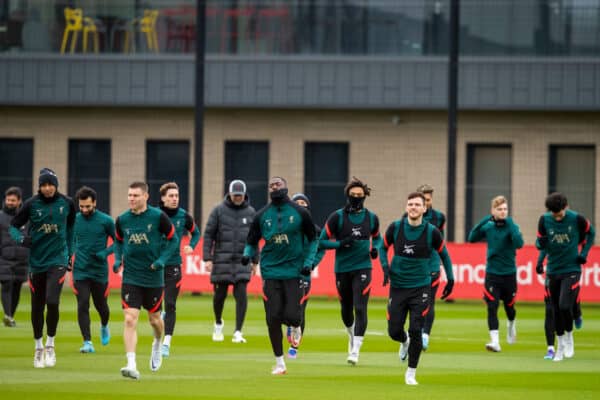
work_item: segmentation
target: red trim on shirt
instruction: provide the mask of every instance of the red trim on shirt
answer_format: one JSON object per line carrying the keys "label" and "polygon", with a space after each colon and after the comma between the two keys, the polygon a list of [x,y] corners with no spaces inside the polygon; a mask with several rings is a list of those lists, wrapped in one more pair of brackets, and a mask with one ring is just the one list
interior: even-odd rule
{"label": "red trim on shirt", "polygon": [[171,228],[170,232],[166,235],[167,240],[172,240],[170,239],[174,236],[175,232],[175,229],[173,225],[171,223]]}

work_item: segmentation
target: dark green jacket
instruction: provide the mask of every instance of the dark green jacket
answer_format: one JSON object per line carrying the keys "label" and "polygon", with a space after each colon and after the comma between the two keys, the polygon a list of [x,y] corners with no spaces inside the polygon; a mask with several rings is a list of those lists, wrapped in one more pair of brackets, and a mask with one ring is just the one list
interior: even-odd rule
{"label": "dark green jacket", "polygon": [[468,242],[478,242],[482,240],[486,240],[487,246],[486,273],[498,275],[511,275],[516,273],[516,250],[523,247],[524,242],[519,228],[510,217],[506,218],[505,223],[501,225],[496,224],[491,215],[487,215],[472,229],[468,236]]}
{"label": "dark green jacket", "polygon": [[260,253],[260,271],[263,279],[275,279],[279,280],[286,279],[301,278],[300,270],[305,266],[312,268],[317,247],[316,233],[310,214],[307,210],[286,198],[282,204],[278,205],[270,203],[258,211],[252,222],[243,255],[252,258],[256,254],[260,238],[264,239],[265,244]]}
{"label": "dark green jacket", "polygon": [[[166,265],[171,266],[179,266],[182,264],[182,260],[180,250],[181,239],[185,236],[189,234],[191,235],[189,246],[194,249],[200,240],[200,232],[191,215],[183,208],[171,209],[165,207],[161,207],[161,210],[167,214],[175,228],[175,231],[177,239],[177,251],[171,255],[171,257],[167,260]],[[168,246],[168,241],[164,243]]]}
{"label": "dark green jacket", "polygon": [[[389,272],[391,286],[395,288],[413,288],[431,285],[431,276],[429,265],[432,251],[436,251],[440,256],[446,272],[448,280],[454,280],[451,261],[447,251],[441,234],[437,228],[424,221],[419,225],[414,227],[409,224],[406,217],[389,224],[384,237],[384,245],[380,253],[380,260],[384,273]],[[393,249],[391,267],[388,259],[387,250],[391,245]],[[406,240],[400,240],[402,235]],[[403,235],[399,234],[402,228]]]}
{"label": "dark green jacket", "polygon": [[[96,209],[91,215],[85,216],[81,212],[77,213],[74,228],[75,259],[73,269],[73,280],[80,280],[91,279],[98,282],[106,283],[108,280],[108,267],[107,258],[109,254],[113,253],[115,237],[115,225],[113,219],[108,215]],[[107,238],[112,238],[113,244],[107,248]]]}
{"label": "dark green jacket", "polygon": [[[545,250],[548,258],[546,273],[549,275],[554,275],[573,272],[581,272],[581,265],[576,260],[578,255],[586,258],[591,247],[594,243],[595,236],[595,232],[594,228],[586,218],[574,211],[567,209],[564,218],[560,221],[556,221],[550,212],[543,214],[540,218],[538,224],[538,238],[535,245],[541,250]],[[540,241],[540,237],[546,237],[548,243],[544,247]],[[578,250],[581,245],[581,251]]]}
{"label": "dark green jacket", "polygon": [[76,212],[73,200],[57,192],[53,198],[46,198],[40,193],[27,200],[12,221],[9,229],[11,237],[18,243],[22,242],[24,237],[19,229],[28,222],[30,223],[28,233],[32,240],[29,262],[29,268],[32,273],[44,272],[53,267],[66,267],[69,258],[72,254],[73,228]]}
{"label": "dark green jacket", "polygon": [[167,215],[158,208],[148,206],[147,210],[139,214],[135,214],[130,210],[126,211],[117,218],[115,226],[117,240],[115,253],[116,265],[123,263],[123,283],[144,287],[164,287],[164,267],[168,259],[177,251],[178,239],[173,225]]}

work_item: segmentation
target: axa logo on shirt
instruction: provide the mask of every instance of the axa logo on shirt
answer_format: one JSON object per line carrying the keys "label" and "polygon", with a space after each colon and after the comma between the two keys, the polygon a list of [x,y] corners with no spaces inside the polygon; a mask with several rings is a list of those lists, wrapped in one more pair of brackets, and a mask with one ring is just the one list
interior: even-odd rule
{"label": "axa logo on shirt", "polygon": [[147,233],[133,233],[129,236],[128,240],[128,244],[140,245],[145,244],[149,244],[150,242],[146,234]]}
{"label": "axa logo on shirt", "polygon": [[571,242],[570,237],[568,233],[560,233],[552,236],[552,242],[560,244],[570,243]]}
{"label": "axa logo on shirt", "polygon": [[270,241],[276,244],[281,244],[286,243],[284,244],[289,244],[289,240],[287,234],[282,234],[277,234],[272,237]]}
{"label": "axa logo on shirt", "polygon": [[58,225],[56,224],[52,224],[44,223],[46,224],[42,224],[38,229],[37,232],[42,232],[45,234],[57,233],[58,231]]}

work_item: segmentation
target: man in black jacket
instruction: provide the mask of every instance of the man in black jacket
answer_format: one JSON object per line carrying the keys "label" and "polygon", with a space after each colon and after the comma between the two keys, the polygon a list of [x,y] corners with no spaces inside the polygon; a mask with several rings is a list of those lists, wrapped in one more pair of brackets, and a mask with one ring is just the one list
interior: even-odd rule
{"label": "man in black jacket", "polygon": [[232,339],[232,343],[245,343],[246,339],[242,336],[242,328],[247,308],[247,285],[256,268],[257,258],[253,259],[252,265],[245,266],[240,263],[250,225],[256,212],[249,204],[245,183],[240,180],[233,180],[229,186],[229,191],[223,202],[212,210],[204,231],[203,256],[205,267],[211,274],[211,282],[214,286],[213,308],[215,317],[215,322],[213,334],[213,341],[224,341],[222,313],[229,285],[233,285],[233,294],[236,301],[236,325]]}
{"label": "man in black jacket", "polygon": [[1,300],[4,313],[3,321],[5,326],[10,327],[15,327],[16,323],[14,317],[20,298],[21,286],[27,279],[29,250],[25,247],[16,244],[11,238],[8,231],[10,222],[21,206],[22,202],[22,194],[20,188],[16,187],[11,187],[6,190],[3,208],[0,212],[0,282],[2,287],[1,296]]}

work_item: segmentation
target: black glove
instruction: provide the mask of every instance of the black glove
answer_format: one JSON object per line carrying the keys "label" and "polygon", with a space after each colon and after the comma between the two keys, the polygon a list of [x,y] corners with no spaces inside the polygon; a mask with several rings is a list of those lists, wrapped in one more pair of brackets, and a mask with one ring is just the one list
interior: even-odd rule
{"label": "black glove", "polygon": [[576,263],[582,265],[586,264],[587,260],[586,257],[579,255],[576,258]]}
{"label": "black glove", "polygon": [[454,284],[454,280],[449,280],[445,286],[441,297],[442,300],[446,299],[452,292],[453,290]]}
{"label": "black glove", "polygon": [[382,286],[386,287],[389,282],[390,278],[389,277],[389,271],[385,270],[384,270],[384,277],[382,285]]}
{"label": "black glove", "polygon": [[310,276],[312,269],[310,266],[305,266],[301,268],[300,273],[301,275],[306,276]]}
{"label": "black glove", "polygon": [[540,248],[544,249],[547,247],[548,243],[548,237],[546,236],[540,236],[539,238],[538,236],[538,241]]}
{"label": "black glove", "polygon": [[370,256],[372,260],[377,259],[378,255],[378,252],[376,248],[371,248],[370,252]]}
{"label": "black glove", "polygon": [[543,274],[544,272],[544,266],[542,262],[538,262],[536,266],[536,273],[539,274]]}
{"label": "black glove", "polygon": [[340,243],[340,247],[348,248],[352,247],[353,244],[355,240],[352,236],[349,236],[339,241]]}
{"label": "black glove", "polygon": [[113,265],[113,271],[114,273],[118,273],[121,267],[121,262],[119,261],[120,262],[115,262]]}
{"label": "black glove", "polygon": [[32,238],[29,236],[24,236],[22,241],[21,242],[21,246],[25,247],[26,248],[31,248],[32,244]]}
{"label": "black glove", "polygon": [[241,259],[241,263],[243,266],[247,266],[248,265],[250,261],[250,257],[246,256],[243,256]]}
{"label": "black glove", "polygon": [[498,227],[502,227],[506,225],[506,220],[504,219],[497,219],[499,220],[494,220],[494,222],[497,228]]}

